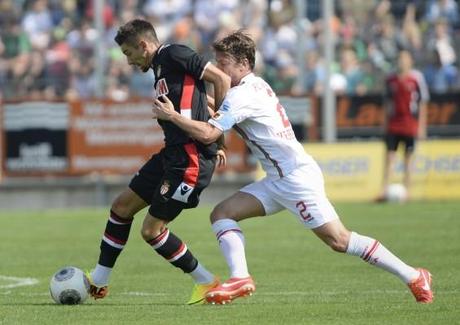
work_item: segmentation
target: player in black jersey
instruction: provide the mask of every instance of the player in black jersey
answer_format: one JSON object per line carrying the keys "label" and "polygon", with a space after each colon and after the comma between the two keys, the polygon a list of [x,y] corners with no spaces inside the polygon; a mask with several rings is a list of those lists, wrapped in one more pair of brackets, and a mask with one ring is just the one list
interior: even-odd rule
{"label": "player in black jersey", "polygon": [[[198,205],[200,192],[209,184],[217,159],[225,163],[225,153],[219,152],[216,143],[206,145],[196,141],[172,123],[167,121],[159,121],[165,135],[165,147],[158,153],[154,154],[132,179],[128,188],[117,197],[112,204],[108,221],[100,245],[100,255],[97,265],[88,276],[91,285],[90,292],[95,299],[106,297],[108,290],[107,286],[110,274],[118,257],[127,241],[134,215],[145,207],[150,206],[143,222],[141,233],[145,241],[159,254],[172,264],[190,275],[195,282],[193,292],[188,304],[203,303],[206,291],[218,285],[218,279],[201,265],[182,241],[167,228],[167,224],[178,216],[183,209],[192,208]],[[156,96],[167,95],[177,108],[179,113],[185,117],[200,121],[207,121],[212,113],[208,107],[204,80],[213,84],[216,103],[215,107],[219,107],[230,85],[230,78],[187,46],[173,44],[160,44],[153,26],[145,20],[135,19],[120,27],[115,39],[130,64],[147,73],[151,68],[155,75],[155,88]]]}

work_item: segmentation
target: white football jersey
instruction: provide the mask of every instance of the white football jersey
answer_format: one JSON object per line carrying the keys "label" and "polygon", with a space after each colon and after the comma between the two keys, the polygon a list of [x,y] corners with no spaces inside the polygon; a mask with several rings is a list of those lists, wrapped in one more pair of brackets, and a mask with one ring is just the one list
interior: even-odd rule
{"label": "white football jersey", "polygon": [[278,178],[286,176],[299,166],[305,165],[312,161],[312,157],[304,152],[303,147],[296,139],[290,123],[284,109],[270,86],[262,79],[251,73],[243,78],[239,84],[229,90],[223,102],[215,116],[209,120],[209,123],[224,132],[233,127],[244,139],[254,154],[259,160],[268,177],[273,178]]}

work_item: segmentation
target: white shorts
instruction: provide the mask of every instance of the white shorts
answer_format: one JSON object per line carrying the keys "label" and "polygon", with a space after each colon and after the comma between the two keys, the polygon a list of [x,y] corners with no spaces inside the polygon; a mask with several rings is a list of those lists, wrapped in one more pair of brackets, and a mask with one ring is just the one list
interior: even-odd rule
{"label": "white shorts", "polygon": [[319,167],[315,162],[308,165],[300,167],[283,178],[273,180],[266,178],[243,187],[240,191],[253,195],[261,202],[264,207],[266,215],[270,215],[285,209],[290,210],[308,228],[313,229],[338,218],[336,211],[328,199],[325,192],[323,176]]}

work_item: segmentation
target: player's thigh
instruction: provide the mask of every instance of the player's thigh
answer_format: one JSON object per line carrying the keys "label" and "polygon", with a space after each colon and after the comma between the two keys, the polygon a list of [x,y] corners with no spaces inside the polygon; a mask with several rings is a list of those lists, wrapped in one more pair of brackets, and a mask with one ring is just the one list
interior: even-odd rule
{"label": "player's thigh", "polygon": [[392,152],[398,151],[397,150],[400,139],[400,137],[399,136],[394,134],[389,133],[385,135],[385,143],[387,151]]}
{"label": "player's thigh", "polygon": [[[196,207],[199,202],[199,196],[202,191],[210,182],[215,163],[215,158],[207,159],[198,156],[193,169],[186,160],[185,164],[171,165],[166,166],[164,173],[157,187],[153,192],[151,203],[149,210],[149,214],[154,217],[169,222],[173,220],[180,214],[183,209],[188,209]],[[178,160],[182,157],[178,156]]]}
{"label": "player's thigh", "polygon": [[129,188],[148,205],[150,205],[155,192],[161,186],[161,182],[164,175],[164,171],[162,159],[162,151],[160,153],[153,155],[140,169],[132,179],[129,184]]}
{"label": "player's thigh", "polygon": [[168,168],[165,174],[164,179],[168,181],[171,186],[171,192],[164,195],[169,196],[173,199],[184,203],[186,208],[194,208],[199,204],[201,192],[210,184],[215,167],[215,157],[206,157],[202,154],[197,154],[195,159],[191,159],[187,157],[188,160],[184,166],[176,166],[173,168]]}
{"label": "player's thigh", "polygon": [[287,176],[273,183],[271,190],[277,202],[286,208],[294,214],[302,224],[311,229],[319,227],[327,223],[338,219],[338,215],[326,195],[322,173],[319,167],[315,162],[306,166],[299,168]]}
{"label": "player's thigh", "polygon": [[113,212],[122,218],[131,218],[138,212],[144,208],[148,205],[145,201],[130,188],[126,188],[123,192],[119,194],[113,202],[111,208]]}
{"label": "player's thigh", "polygon": [[236,221],[240,221],[249,218],[258,216],[262,216],[266,214],[264,206],[260,200],[254,195],[246,192],[239,191],[234,194],[230,197],[219,203],[213,210],[211,214],[211,221],[212,223],[220,219],[232,219]]}
{"label": "player's thigh", "polygon": [[413,153],[415,150],[416,142],[415,137],[409,136],[405,136],[403,140],[403,141],[405,145],[405,154],[406,158],[410,159],[411,158]]}

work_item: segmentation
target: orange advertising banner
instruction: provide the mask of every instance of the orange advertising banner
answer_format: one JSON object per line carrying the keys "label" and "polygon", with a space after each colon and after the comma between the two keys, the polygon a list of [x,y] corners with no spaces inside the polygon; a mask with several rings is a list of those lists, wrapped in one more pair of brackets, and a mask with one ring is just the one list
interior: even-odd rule
{"label": "orange advertising banner", "polygon": [[136,171],[149,159],[151,155],[159,151],[164,145],[162,130],[156,121],[152,119],[151,102],[147,101],[132,101],[120,103],[102,100],[96,101],[74,102],[70,103],[71,116],[69,130],[68,145],[70,162],[69,167],[70,174],[76,175],[96,172],[110,174],[129,174]]}
{"label": "orange advertising banner", "polygon": [[[97,101],[75,102],[70,103],[70,121],[68,137],[69,171],[70,175],[80,175],[93,173],[112,174],[130,174],[136,172],[152,155],[161,150],[164,145],[164,134],[156,120],[152,119],[151,102],[147,100],[137,100],[119,103],[105,100]],[[247,150],[243,141],[232,131],[226,136],[227,154],[227,168],[218,170],[221,172],[231,170],[238,172],[243,172],[248,170],[246,162]]]}

